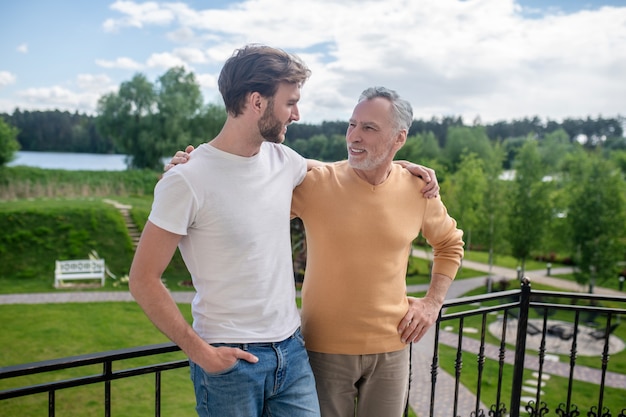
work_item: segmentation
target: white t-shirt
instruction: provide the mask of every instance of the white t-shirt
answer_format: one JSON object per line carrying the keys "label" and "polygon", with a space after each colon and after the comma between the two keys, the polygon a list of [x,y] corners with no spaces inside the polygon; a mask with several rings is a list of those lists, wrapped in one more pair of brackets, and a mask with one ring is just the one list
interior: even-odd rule
{"label": "white t-shirt", "polygon": [[168,171],[155,187],[154,200],[149,220],[157,226],[173,233],[183,235],[179,248],[192,277],[197,293],[192,304],[193,328],[208,343],[247,343],[280,341],[291,335],[301,323],[295,300],[295,290],[291,251],[290,226],[290,208],[293,189],[302,181],[306,172],[306,161],[287,146],[264,142],[257,156],[243,157],[221,151],[206,143],[194,150],[189,161]]}

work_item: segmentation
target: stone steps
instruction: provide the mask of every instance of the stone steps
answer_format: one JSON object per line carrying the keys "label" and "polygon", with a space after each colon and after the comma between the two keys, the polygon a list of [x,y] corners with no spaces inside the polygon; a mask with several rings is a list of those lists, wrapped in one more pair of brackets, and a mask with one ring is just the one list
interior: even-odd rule
{"label": "stone steps", "polygon": [[124,220],[124,222],[133,245],[133,249],[136,249],[141,235],[141,233],[130,215],[130,209],[132,209],[132,206],[122,204],[116,201],[108,199],[104,199],[103,201],[114,206],[114,207],[118,209]]}

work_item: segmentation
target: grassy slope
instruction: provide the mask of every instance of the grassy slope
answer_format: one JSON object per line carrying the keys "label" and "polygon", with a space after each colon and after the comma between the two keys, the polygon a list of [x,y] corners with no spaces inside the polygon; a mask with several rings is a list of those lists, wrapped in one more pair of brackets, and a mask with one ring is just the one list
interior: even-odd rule
{"label": "grassy slope", "polygon": [[[119,211],[99,198],[73,198],[71,199],[43,199],[0,202],[0,230],[4,230],[0,238],[0,293],[16,293],[53,291],[54,265],[55,260],[72,259],[86,259],[92,251],[96,251],[100,257],[104,258],[108,269],[118,277],[128,274],[134,251],[123,219]],[[190,278],[179,254],[177,253],[165,275],[170,288],[179,289],[177,283]],[[142,227],[149,211],[152,197],[119,198],[113,197],[120,201],[133,204],[133,215]],[[107,290],[114,289],[112,280],[107,280]]]}

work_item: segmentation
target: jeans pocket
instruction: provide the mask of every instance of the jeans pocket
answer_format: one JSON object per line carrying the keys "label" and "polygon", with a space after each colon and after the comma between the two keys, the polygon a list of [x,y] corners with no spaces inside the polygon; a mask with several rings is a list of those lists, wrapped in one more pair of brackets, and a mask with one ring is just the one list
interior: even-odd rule
{"label": "jeans pocket", "polygon": [[206,375],[209,376],[219,376],[229,374],[229,373],[234,372],[239,365],[241,361],[241,359],[237,359],[233,365],[222,370],[214,372],[210,372],[205,370],[201,368]]}

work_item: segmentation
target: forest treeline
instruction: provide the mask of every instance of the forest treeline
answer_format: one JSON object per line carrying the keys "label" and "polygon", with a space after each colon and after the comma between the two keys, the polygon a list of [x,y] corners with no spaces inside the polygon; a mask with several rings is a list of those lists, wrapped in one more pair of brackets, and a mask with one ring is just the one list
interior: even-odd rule
{"label": "forest treeline", "polygon": [[86,114],[72,113],[65,111],[23,111],[18,108],[11,114],[4,113],[0,115],[8,124],[18,129],[17,141],[20,145],[20,150],[27,151],[44,151],[111,154],[117,153],[113,141],[101,135],[98,131],[96,125],[97,116],[90,116]]}
{"label": "forest treeline", "polygon": [[[5,122],[18,129],[17,140],[22,151],[45,151],[110,154],[123,152],[112,139],[101,134],[98,128],[98,116],[56,110],[52,111],[32,111],[16,109],[12,114],[0,113]],[[566,119],[560,122],[550,120],[544,121],[537,117],[481,125],[491,142],[513,141],[517,138],[524,139],[530,136],[541,139],[552,133],[561,130],[565,132],[571,142],[580,140],[585,147],[594,148],[599,143],[622,147],[621,139],[616,142],[611,138],[623,138],[623,117],[606,118]],[[326,121],[319,124],[295,123],[289,127],[286,138],[286,144],[297,149],[307,157],[330,161],[345,158],[345,147],[343,137],[347,128],[347,121]],[[409,136],[431,134],[436,140],[440,148],[445,148],[448,131],[451,127],[465,127],[462,117],[444,117],[427,120],[414,120],[409,132]],[[329,146],[328,141],[339,135],[338,143]]]}

